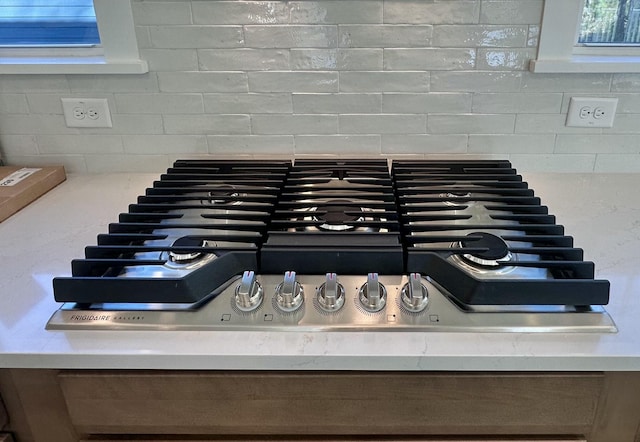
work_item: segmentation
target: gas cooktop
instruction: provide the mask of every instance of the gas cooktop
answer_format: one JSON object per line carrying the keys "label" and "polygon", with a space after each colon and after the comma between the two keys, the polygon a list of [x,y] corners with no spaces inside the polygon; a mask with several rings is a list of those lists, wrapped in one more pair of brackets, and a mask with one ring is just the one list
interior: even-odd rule
{"label": "gas cooktop", "polygon": [[285,161],[243,161],[179,160],[97,239],[97,245],[85,248],[85,258],[72,261],[72,276],[53,278],[55,300],[64,303],[47,324],[48,329],[258,330],[299,331],[329,330],[442,331],[539,331],[616,332],[615,325],[603,307],[609,300],[609,281],[594,279],[594,264],[583,260],[583,254],[508,161],[437,161],[315,160]]}

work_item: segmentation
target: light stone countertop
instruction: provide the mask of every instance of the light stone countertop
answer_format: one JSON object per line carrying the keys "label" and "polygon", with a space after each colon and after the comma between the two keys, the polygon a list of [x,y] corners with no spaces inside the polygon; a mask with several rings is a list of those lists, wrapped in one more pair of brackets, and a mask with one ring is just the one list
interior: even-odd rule
{"label": "light stone countertop", "polygon": [[70,274],[70,259],[83,257],[85,246],[95,244],[97,234],[106,232],[108,223],[114,221],[159,174],[111,174],[70,176],[68,180],[20,212],[0,224],[0,367],[49,368],[202,369],[380,370],[640,370],[640,174],[524,174],[525,179],[579,247],[585,249],[585,259],[596,262],[597,277],[611,281],[611,302],[606,308],[620,329],[617,334],[386,332],[230,332],[114,331],[45,331],[45,324],[58,305],[53,298],[52,277]]}

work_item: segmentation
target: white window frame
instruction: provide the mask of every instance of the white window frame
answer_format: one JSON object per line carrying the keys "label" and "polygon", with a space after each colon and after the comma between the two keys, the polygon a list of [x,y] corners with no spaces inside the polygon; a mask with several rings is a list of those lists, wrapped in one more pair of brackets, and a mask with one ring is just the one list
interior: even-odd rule
{"label": "white window frame", "polygon": [[101,48],[80,48],[54,49],[40,48],[32,49],[10,48],[0,48],[0,74],[139,74],[148,72],[148,65],[139,55],[131,6],[131,0],[94,0],[94,6],[96,14],[101,42]]}
{"label": "white window frame", "polygon": [[542,24],[540,31],[537,59],[530,61],[530,71],[538,73],[623,73],[640,72],[640,48],[634,47],[623,47],[609,48],[576,46],[578,31],[582,13],[583,0],[545,0]]}

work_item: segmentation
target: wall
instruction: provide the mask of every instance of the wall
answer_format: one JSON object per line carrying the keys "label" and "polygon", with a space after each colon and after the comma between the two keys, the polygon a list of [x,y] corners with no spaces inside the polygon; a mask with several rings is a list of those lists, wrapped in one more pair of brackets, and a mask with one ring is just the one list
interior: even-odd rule
{"label": "wall", "polygon": [[[7,75],[0,77],[0,147],[8,164],[64,163],[69,172],[161,171],[175,158],[208,155],[294,156],[339,155],[351,156],[456,155],[467,154],[510,158],[520,170],[605,171],[640,171],[640,74],[533,74],[527,71],[527,61],[535,55],[543,0],[332,0],[302,1],[133,0],[139,45],[152,70],[146,75]],[[570,96],[619,96],[618,115],[613,129],[582,129],[563,126]],[[114,125],[112,129],[70,129],[64,125],[60,97],[108,97]]]}

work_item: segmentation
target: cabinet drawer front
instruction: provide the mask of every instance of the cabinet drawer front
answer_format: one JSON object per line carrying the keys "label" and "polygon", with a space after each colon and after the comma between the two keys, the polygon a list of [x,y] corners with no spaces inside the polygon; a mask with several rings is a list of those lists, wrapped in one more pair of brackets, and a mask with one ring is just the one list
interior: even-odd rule
{"label": "cabinet drawer front", "polygon": [[603,375],[599,373],[442,373],[396,372],[392,373],[320,372],[81,372],[60,372],[59,379],[73,424],[81,433],[187,434],[361,434],[417,435],[422,434],[587,434],[593,422],[598,398],[603,385]]}

